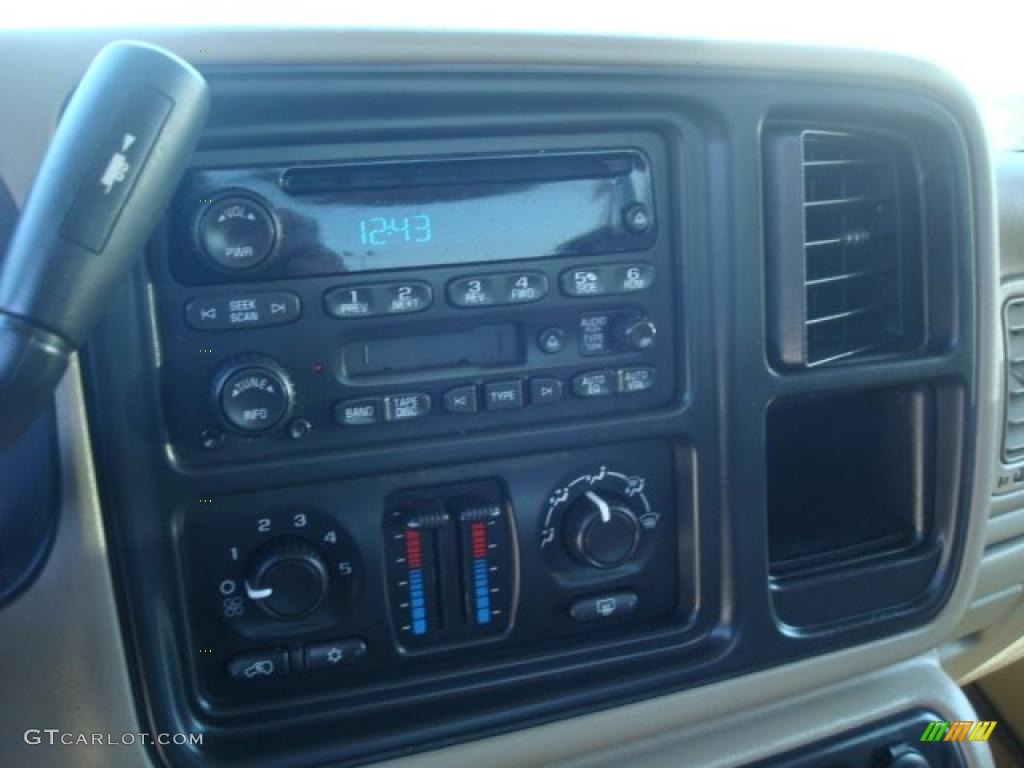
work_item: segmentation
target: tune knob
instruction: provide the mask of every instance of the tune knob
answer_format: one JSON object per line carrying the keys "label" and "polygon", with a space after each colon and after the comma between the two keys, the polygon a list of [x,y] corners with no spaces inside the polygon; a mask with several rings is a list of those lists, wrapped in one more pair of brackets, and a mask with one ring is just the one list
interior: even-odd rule
{"label": "tune knob", "polygon": [[590,490],[574,502],[568,511],[564,531],[565,543],[573,557],[583,564],[602,569],[614,568],[626,562],[633,554],[638,546],[640,535],[640,525],[632,509],[620,498]]}
{"label": "tune knob", "polygon": [[275,539],[255,554],[248,566],[245,584],[247,596],[258,604],[263,611],[273,618],[284,621],[294,621],[304,618],[316,610],[325,597],[329,582],[327,566],[323,558],[314,547],[302,540],[293,538]]}
{"label": "tune knob", "polygon": [[290,378],[284,368],[272,359],[253,355],[228,361],[218,372],[214,379],[213,391],[216,408],[229,427],[244,433],[260,433],[271,429],[283,421],[292,408],[294,393]]}

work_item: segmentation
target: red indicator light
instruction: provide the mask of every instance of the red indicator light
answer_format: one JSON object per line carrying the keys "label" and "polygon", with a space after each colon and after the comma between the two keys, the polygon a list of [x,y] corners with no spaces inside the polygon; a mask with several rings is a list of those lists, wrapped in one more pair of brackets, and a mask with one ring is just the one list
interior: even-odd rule
{"label": "red indicator light", "polygon": [[471,526],[472,553],[474,558],[485,558],[487,553],[486,530],[485,524],[481,522],[474,522]]}
{"label": "red indicator light", "polygon": [[422,567],[422,555],[420,535],[418,531],[410,530],[406,530],[404,536],[405,540],[406,556],[407,564],[410,569]]}

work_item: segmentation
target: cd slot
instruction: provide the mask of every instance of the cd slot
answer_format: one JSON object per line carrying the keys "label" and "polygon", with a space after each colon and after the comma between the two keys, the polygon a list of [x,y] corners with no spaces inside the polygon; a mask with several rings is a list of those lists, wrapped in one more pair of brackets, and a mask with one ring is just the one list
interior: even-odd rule
{"label": "cd slot", "polygon": [[342,362],[345,375],[355,378],[443,368],[478,368],[524,364],[525,352],[521,334],[515,324],[483,325],[469,330],[429,335],[360,341],[347,343],[342,348]]}
{"label": "cd slot", "polygon": [[641,154],[630,151],[553,155],[546,154],[476,158],[421,159],[410,161],[379,162],[360,164],[338,164],[284,169],[281,175],[281,187],[290,194],[297,195],[356,190],[407,188],[429,186],[540,182],[562,180],[615,178],[645,167]]}

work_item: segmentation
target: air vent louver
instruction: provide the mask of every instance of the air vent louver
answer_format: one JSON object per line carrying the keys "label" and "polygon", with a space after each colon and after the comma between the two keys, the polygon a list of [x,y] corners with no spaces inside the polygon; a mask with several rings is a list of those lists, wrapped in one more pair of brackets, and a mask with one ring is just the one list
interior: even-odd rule
{"label": "air vent louver", "polygon": [[1007,362],[1006,409],[1006,423],[1004,437],[1004,455],[1009,460],[1020,459],[1024,454],[1024,297],[1011,300],[1006,306],[1005,315],[1005,338]]}
{"label": "air vent louver", "polygon": [[773,313],[776,355],[783,365],[810,368],[860,356],[885,354],[907,349],[919,340],[914,329],[917,309],[905,282],[910,278],[919,281],[920,245],[910,225],[916,218],[917,201],[912,178],[913,161],[911,148],[901,139],[864,132],[789,129],[771,133],[767,144],[768,222],[769,279],[776,303]]}

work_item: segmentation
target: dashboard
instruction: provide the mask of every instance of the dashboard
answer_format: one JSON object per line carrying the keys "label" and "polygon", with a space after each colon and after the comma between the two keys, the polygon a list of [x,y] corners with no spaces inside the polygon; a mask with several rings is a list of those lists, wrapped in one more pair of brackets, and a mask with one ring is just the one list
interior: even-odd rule
{"label": "dashboard", "polygon": [[[66,583],[53,568],[77,567],[89,618],[62,599],[72,638],[117,644],[106,681],[83,680],[77,694],[119,699],[122,715],[153,731],[205,733],[203,745],[162,745],[140,755],[169,766],[350,764],[476,760],[513,765],[660,759],[682,740],[698,763],[819,764],[799,751],[828,734],[808,712],[830,710],[856,752],[856,729],[875,729],[878,744],[911,743],[920,718],[965,712],[966,702],[940,666],[936,648],[948,641],[946,664],[967,674],[983,632],[1020,606],[1011,557],[989,586],[980,630],[962,630],[983,565],[990,498],[1016,499],[1016,409],[1009,395],[1004,440],[1002,346],[1016,343],[1018,304],[999,296],[991,165],[977,112],[953,81],[926,66],[895,57],[682,42],[462,36],[383,34],[375,42],[345,34],[248,32],[208,59],[191,54],[210,86],[212,113],[192,162],[130,279],[123,282],[60,393],[58,413],[65,463],[65,516],[78,521],[58,536],[49,564],[19,603]],[[721,743],[729,724],[788,726],[762,742]],[[935,748],[934,765],[988,765],[980,744],[963,753]],[[6,159],[0,170],[15,190],[29,167]],[[186,53],[199,37],[178,32],[162,41]],[[41,90],[66,94],[71,64]],[[34,114],[44,126],[57,108],[49,101]],[[72,45],[84,57],[94,40]]]}

